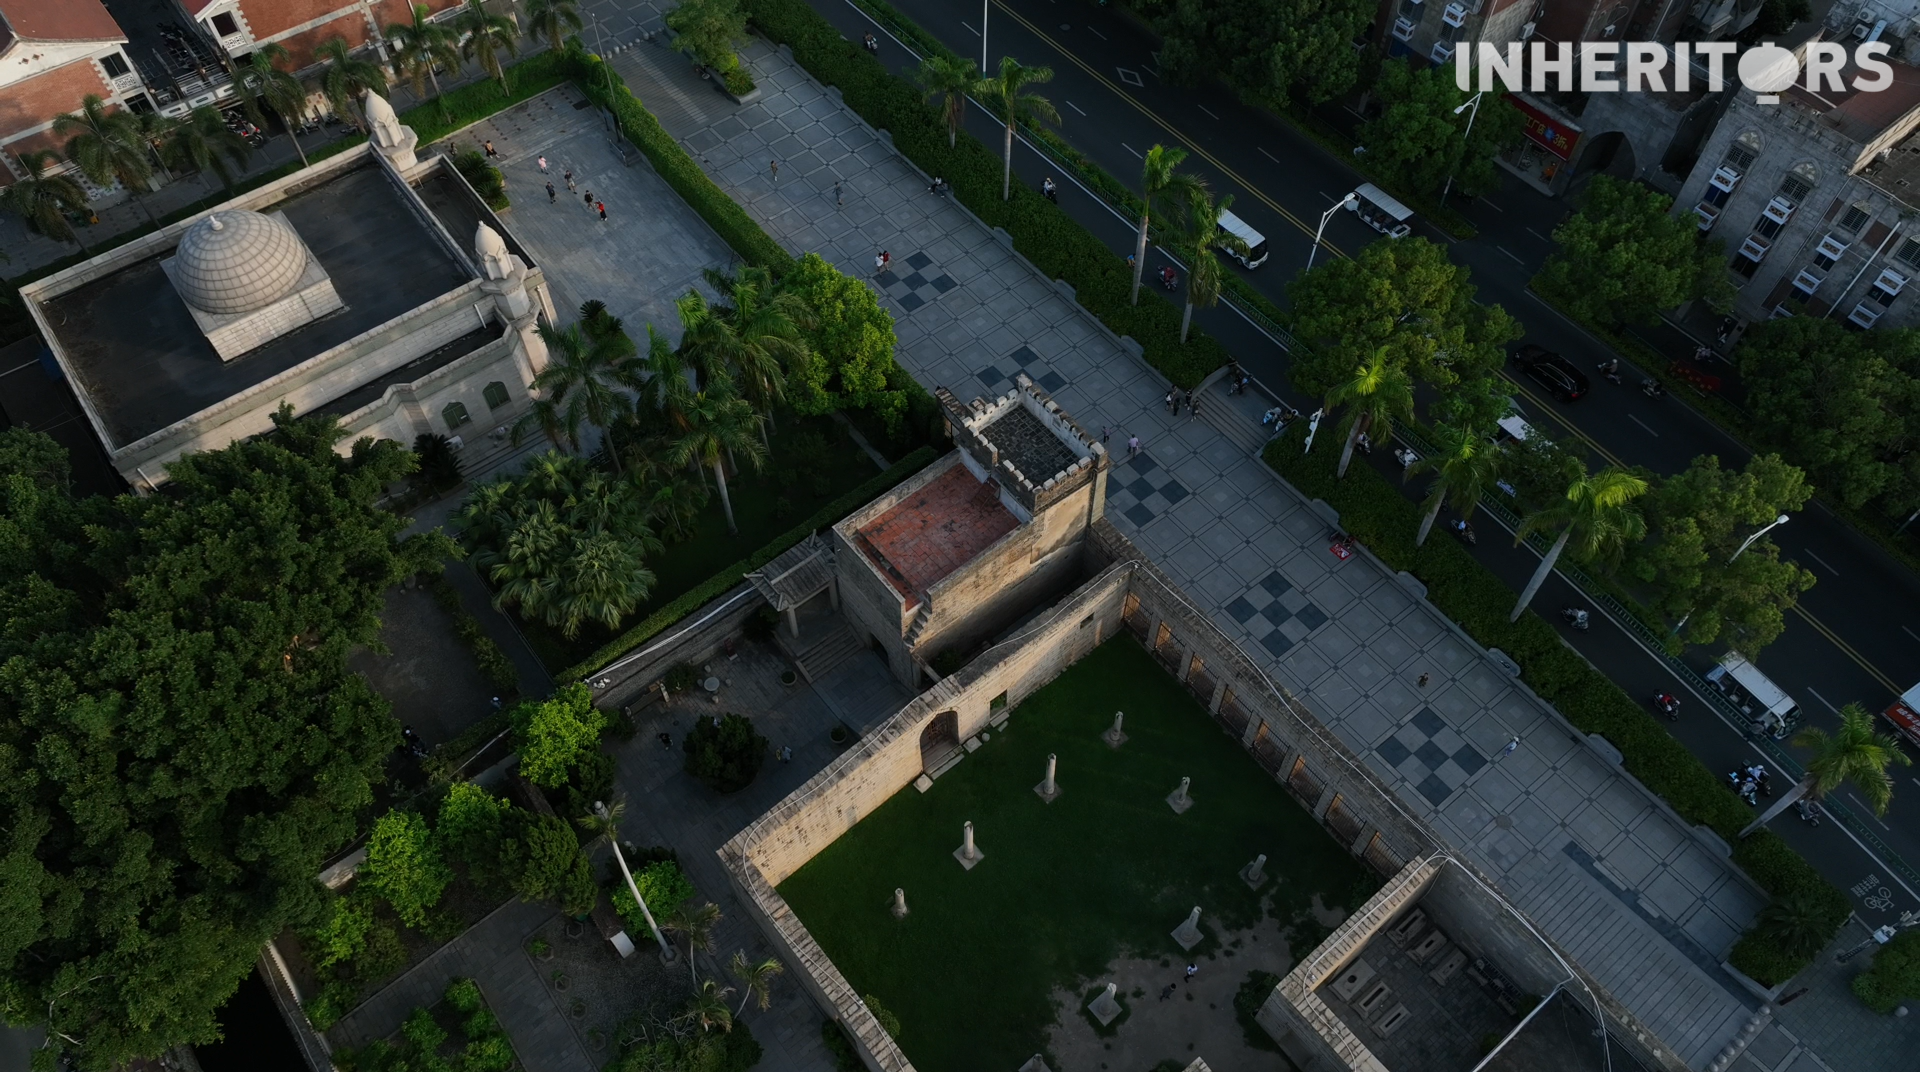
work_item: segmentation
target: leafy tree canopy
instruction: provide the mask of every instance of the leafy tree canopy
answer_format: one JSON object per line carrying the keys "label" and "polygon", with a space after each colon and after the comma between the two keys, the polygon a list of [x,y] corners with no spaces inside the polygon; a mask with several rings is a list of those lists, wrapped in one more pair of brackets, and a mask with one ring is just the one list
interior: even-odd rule
{"label": "leafy tree canopy", "polygon": [[162,494],[73,499],[50,440],[18,430],[0,434],[0,678],[0,829],[7,831],[0,884],[0,1010],[10,1022],[48,1024],[49,1052],[63,1051],[82,1069],[104,1069],[184,1043],[217,1038],[215,1012],[252,968],[261,943],[290,923],[317,924],[323,903],[314,876],[328,855],[354,836],[356,815],[399,737],[388,707],[345,662],[350,648],[377,642],[384,592],[408,574],[434,568],[455,549],[438,534],[399,539],[404,520],[372,506],[385,486],[408,473],[413,456],[397,443],[362,440],[345,457],[334,451],[342,435],[330,421],[293,420],[284,408],[272,433],[172,463]]}
{"label": "leafy tree canopy", "polygon": [[810,350],[801,366],[790,371],[787,384],[788,402],[801,415],[819,415],[845,407],[876,408],[889,415],[905,408],[904,395],[889,389],[889,378],[896,368],[894,353],[897,343],[891,315],[880,306],[872,289],[864,282],[845,275],[815,253],[807,253],[782,280],[784,288],[801,297],[813,311],[815,323],[805,331]]}
{"label": "leafy tree canopy", "polygon": [[597,749],[606,716],[592,705],[591,692],[585,684],[575,683],[558,690],[550,699],[538,704],[521,704],[513,713],[515,743],[520,755],[520,773],[535,784],[547,788],[557,788],[566,782],[569,773],[585,754]]}
{"label": "leafy tree canopy", "polygon": [[368,887],[386,899],[406,926],[419,927],[425,924],[427,910],[434,906],[453,877],[424,818],[417,813],[394,810],[377,819],[367,847],[367,861],[359,876]]}
{"label": "leafy tree canopy", "polygon": [[1367,149],[1366,159],[1393,185],[1427,195],[1439,195],[1451,174],[1454,188],[1467,195],[1477,195],[1498,188],[1501,176],[1494,157],[1521,138],[1521,113],[1493,94],[1482,97],[1477,112],[1456,113],[1455,109],[1467,104],[1472,95],[1457,88],[1451,66],[1412,67],[1402,58],[1384,63],[1373,91],[1383,111],[1360,127],[1359,140]]}
{"label": "leafy tree canopy", "polygon": [[1606,325],[1652,322],[1660,312],[1698,298],[1719,309],[1731,308],[1734,293],[1726,278],[1724,250],[1718,242],[1701,243],[1693,217],[1669,215],[1673,199],[1639,184],[1598,175],[1587,189],[1582,207],[1553,233],[1557,248],[1536,280],[1537,287],[1579,317]]}
{"label": "leafy tree canopy", "polygon": [[1222,74],[1241,95],[1263,104],[1280,105],[1297,98],[1313,105],[1327,101],[1354,87],[1360,75],[1360,55],[1353,47],[1354,40],[1362,36],[1375,15],[1375,6],[1360,0],[1143,0],[1136,7],[1163,34],[1163,45],[1156,57],[1162,73],[1176,83],[1192,84]]}

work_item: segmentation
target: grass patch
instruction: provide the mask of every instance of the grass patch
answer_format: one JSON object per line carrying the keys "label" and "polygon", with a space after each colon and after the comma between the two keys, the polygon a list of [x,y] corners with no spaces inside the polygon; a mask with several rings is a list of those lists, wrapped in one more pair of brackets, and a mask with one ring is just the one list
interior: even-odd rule
{"label": "grass patch", "polygon": [[[782,884],[780,891],[854,987],[882,998],[901,1018],[906,1054],[924,1072],[1018,1066],[1045,1045],[1056,987],[1078,995],[1119,956],[1177,952],[1168,933],[1198,904],[1204,932],[1250,927],[1269,913],[1285,920],[1308,912],[1316,891],[1326,903],[1347,900],[1357,885],[1378,886],[1132,639],[1124,634],[1102,646],[1021,705],[1010,722],[928,793],[900,792]],[[1237,871],[1262,851],[1281,863],[1275,881],[1257,893],[1238,880]],[[983,861],[967,872],[951,856],[966,820],[974,821]],[[1033,793],[1049,753],[1058,754],[1061,797],[1047,806]],[[1128,744],[1114,752],[1099,738],[1117,708],[1127,711]],[[1183,776],[1192,776],[1193,809],[1178,816],[1163,801]],[[898,922],[887,912],[895,886],[905,889],[911,914]]]}

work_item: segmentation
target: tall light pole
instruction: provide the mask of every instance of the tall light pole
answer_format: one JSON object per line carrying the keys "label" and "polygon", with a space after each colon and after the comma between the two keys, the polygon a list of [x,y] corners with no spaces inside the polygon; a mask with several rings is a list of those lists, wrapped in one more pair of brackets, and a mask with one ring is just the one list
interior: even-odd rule
{"label": "tall light pole", "polygon": [[1751,545],[1762,536],[1773,529],[1786,523],[1789,519],[1787,515],[1782,514],[1777,517],[1775,521],[1765,526],[1747,538],[1730,558],[1728,562],[1729,566]]}
{"label": "tall light pole", "polygon": [[[1472,126],[1477,116],[1478,105],[1485,91],[1476,93],[1468,101],[1452,110],[1455,116],[1471,109],[1468,123],[1463,134],[1463,147],[1470,135]],[[1453,172],[1457,169],[1457,164],[1449,173],[1441,199],[1442,204],[1448,195],[1454,176]]]}
{"label": "tall light pole", "polygon": [[981,26],[982,46],[981,72],[983,77],[986,75],[988,67],[988,53],[987,32],[990,0],[983,0],[982,27]]}
{"label": "tall light pole", "polygon": [[1336,212],[1353,204],[1358,200],[1355,192],[1348,192],[1344,198],[1332,206],[1321,216],[1307,263],[1307,269],[1311,268],[1325,229],[1330,219]]}
{"label": "tall light pole", "polygon": [[659,928],[640,892],[625,859],[619,842],[615,816],[603,801],[596,801],[593,806],[595,814],[606,824],[607,840],[614,853],[629,889],[641,911],[660,950],[660,958],[663,963],[673,963],[677,958],[677,948],[665,941]]}

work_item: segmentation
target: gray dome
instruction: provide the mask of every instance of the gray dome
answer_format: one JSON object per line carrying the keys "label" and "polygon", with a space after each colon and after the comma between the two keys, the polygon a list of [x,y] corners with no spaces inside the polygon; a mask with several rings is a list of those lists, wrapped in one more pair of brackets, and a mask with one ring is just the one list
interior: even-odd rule
{"label": "gray dome", "polygon": [[176,249],[173,278],[177,290],[190,305],[210,313],[239,314],[263,308],[291,292],[305,270],[307,254],[302,244],[288,227],[256,211],[224,209],[197,222],[184,232]]}

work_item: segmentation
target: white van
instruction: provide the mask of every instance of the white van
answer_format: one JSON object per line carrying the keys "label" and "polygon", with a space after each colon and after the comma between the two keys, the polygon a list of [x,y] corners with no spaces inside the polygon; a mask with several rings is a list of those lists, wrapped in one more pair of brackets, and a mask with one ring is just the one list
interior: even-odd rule
{"label": "white van", "polygon": [[1375,185],[1368,183],[1359,185],[1354,191],[1356,200],[1348,204],[1348,209],[1354,212],[1370,227],[1392,238],[1401,238],[1411,233],[1410,220],[1414,213]]}
{"label": "white van", "polygon": [[1769,732],[1778,739],[1799,723],[1801,717],[1795,701],[1742,656],[1729,652],[1706,676],[1740,711],[1755,722],[1756,728]]}
{"label": "white van", "polygon": [[1248,269],[1258,268],[1268,257],[1269,253],[1265,237],[1229,211],[1220,212],[1219,229],[1239,238],[1247,247],[1248,253],[1243,256],[1236,252],[1228,251]]}

